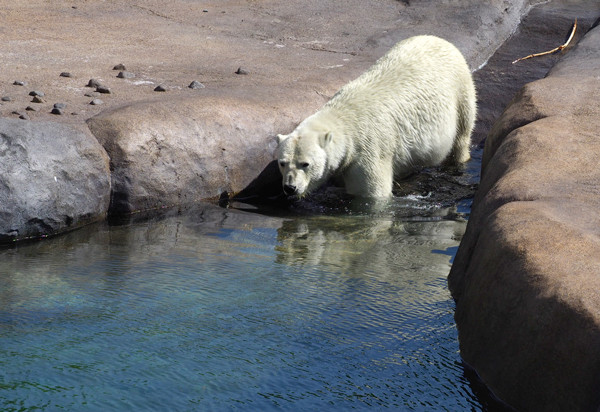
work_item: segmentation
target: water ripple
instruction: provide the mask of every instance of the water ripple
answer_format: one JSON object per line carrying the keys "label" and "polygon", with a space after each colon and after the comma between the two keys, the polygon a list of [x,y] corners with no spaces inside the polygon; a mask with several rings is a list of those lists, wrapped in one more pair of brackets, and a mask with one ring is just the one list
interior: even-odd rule
{"label": "water ripple", "polygon": [[463,227],[463,222],[399,222],[381,218],[310,218],[261,220],[259,225],[248,216],[232,215],[233,227],[185,221],[180,217],[149,223],[115,227],[83,240],[68,238],[0,253],[0,391],[1,409],[172,410],[290,409],[297,410],[332,410],[386,408],[405,410],[481,410],[461,367],[451,299],[445,284],[450,256],[431,251],[448,249],[457,245],[454,234]]}

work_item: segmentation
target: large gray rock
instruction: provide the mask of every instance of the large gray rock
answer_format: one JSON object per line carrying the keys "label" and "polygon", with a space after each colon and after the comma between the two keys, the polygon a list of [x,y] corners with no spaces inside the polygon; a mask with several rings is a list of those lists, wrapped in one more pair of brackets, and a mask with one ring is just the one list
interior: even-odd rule
{"label": "large gray rock", "polygon": [[449,286],[457,302],[456,316],[462,358],[476,370],[486,385],[502,400],[521,411],[596,411],[600,406],[600,213],[600,177],[599,158],[600,102],[600,27],[596,27],[543,79],[529,84],[522,89],[494,126],[486,142],[480,187],[475,199],[469,223],[449,276]]}
{"label": "large gray rock", "polygon": [[110,192],[110,179],[107,155],[89,131],[81,130],[68,126],[50,122],[29,122],[12,119],[0,119],[0,244],[28,238],[52,235],[79,227],[85,224],[105,218],[108,207]]}

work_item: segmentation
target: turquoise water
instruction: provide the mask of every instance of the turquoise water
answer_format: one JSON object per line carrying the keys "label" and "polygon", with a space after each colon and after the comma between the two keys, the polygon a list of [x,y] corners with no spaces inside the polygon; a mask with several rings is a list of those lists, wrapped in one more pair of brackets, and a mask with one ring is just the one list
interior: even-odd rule
{"label": "turquoise water", "polygon": [[[272,217],[208,205],[159,219],[117,226],[102,224],[41,242],[0,250],[0,409],[4,411],[49,410],[122,411],[269,410],[484,410],[460,362],[456,329],[453,318],[454,306],[445,280],[465,226],[469,201],[458,204],[458,210],[441,209],[411,217],[389,210],[385,213],[329,216],[325,215]],[[407,207],[398,200],[397,210]]]}

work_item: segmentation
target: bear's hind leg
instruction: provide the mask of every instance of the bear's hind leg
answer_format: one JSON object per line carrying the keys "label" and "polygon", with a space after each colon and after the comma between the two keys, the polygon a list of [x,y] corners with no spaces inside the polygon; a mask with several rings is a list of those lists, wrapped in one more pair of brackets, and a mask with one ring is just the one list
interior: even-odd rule
{"label": "bear's hind leg", "polygon": [[466,89],[462,98],[458,105],[458,114],[457,131],[451,152],[445,163],[451,165],[458,165],[467,161],[470,159],[471,134],[475,124],[476,112],[475,90],[472,82]]}

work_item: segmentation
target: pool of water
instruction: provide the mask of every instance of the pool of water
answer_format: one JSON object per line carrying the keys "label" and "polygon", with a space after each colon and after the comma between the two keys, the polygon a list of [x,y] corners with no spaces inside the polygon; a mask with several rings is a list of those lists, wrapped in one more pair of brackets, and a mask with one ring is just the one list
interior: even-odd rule
{"label": "pool of water", "polygon": [[469,215],[469,199],[448,208],[413,197],[397,198],[387,210],[370,213],[289,213],[277,216],[207,205],[149,220],[119,225],[100,224],[52,239],[0,251],[0,408],[4,410],[335,410],[385,408],[400,410],[483,410],[485,402],[477,397],[460,361],[453,304],[445,281]]}

